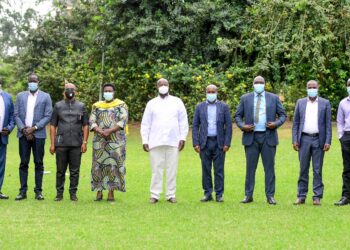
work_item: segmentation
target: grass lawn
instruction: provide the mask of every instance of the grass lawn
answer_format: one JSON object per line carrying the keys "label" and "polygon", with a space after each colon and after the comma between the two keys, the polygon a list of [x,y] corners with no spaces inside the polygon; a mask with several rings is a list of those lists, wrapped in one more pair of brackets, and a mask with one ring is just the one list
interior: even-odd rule
{"label": "grass lawn", "polygon": [[7,162],[4,186],[2,191],[10,196],[10,200],[0,200],[0,249],[185,249],[271,248],[275,249],[290,248],[308,248],[317,249],[350,248],[349,238],[350,206],[336,208],[332,203],[340,198],[342,182],[342,162],[339,142],[334,128],[332,148],[325,156],[323,176],[325,187],[324,197],[321,208],[313,206],[311,201],[312,193],[308,197],[306,205],[297,207],[292,205],[296,197],[297,181],[299,169],[297,153],[292,150],[291,141],[291,129],[286,126],[279,130],[280,145],[278,146],[276,160],[276,194],[277,206],[269,206],[265,201],[263,168],[260,163],[257,172],[254,202],[246,205],[238,203],[244,196],[245,164],[244,150],[241,144],[241,133],[235,127],[232,146],[227,155],[225,169],[225,202],[221,204],[214,202],[203,204],[198,201],[202,196],[200,159],[192,148],[190,137],[180,159],[177,183],[177,204],[168,204],[163,198],[157,205],[148,204],[150,176],[149,156],[142,151],[138,128],[132,127],[128,138],[127,149],[127,193],[116,193],[116,203],[104,202],[97,203],[93,201],[95,194],[90,189],[91,143],[89,143],[89,150],[83,157],[78,195],[79,201],[74,203],[69,200],[67,180],[64,201],[58,203],[53,201],[55,194],[55,158],[49,154],[49,142],[46,143],[45,170],[52,172],[44,176],[44,195],[46,200],[41,202],[34,200],[33,186],[34,182],[34,168],[32,162],[30,167],[28,199],[20,202],[14,201],[19,188],[18,164],[19,166],[18,143],[13,132],[8,149]]}

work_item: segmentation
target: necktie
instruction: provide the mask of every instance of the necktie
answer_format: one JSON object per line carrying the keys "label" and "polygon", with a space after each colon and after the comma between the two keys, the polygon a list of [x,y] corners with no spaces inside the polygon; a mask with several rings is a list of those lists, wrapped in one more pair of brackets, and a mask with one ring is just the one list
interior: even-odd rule
{"label": "necktie", "polygon": [[261,94],[258,94],[258,99],[256,105],[254,119],[254,123],[257,124],[259,123],[259,113],[261,102]]}

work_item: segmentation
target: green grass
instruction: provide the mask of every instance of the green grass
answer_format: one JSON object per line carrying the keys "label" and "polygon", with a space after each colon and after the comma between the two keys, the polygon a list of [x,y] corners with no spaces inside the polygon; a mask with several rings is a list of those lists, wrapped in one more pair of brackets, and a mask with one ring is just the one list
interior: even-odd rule
{"label": "green grass", "polygon": [[306,205],[297,207],[292,205],[296,195],[299,168],[297,154],[291,148],[290,129],[286,126],[279,130],[280,144],[277,150],[276,163],[276,194],[277,206],[270,206],[265,203],[263,169],[260,163],[257,172],[254,203],[245,205],[238,203],[244,196],[245,162],[244,152],[241,143],[241,134],[235,127],[231,149],[227,155],[225,169],[225,202],[221,204],[214,202],[203,204],[198,201],[202,197],[200,161],[198,155],[193,151],[190,138],[180,158],[177,183],[177,204],[168,204],[163,198],[157,205],[148,205],[150,176],[149,156],[142,151],[138,128],[132,127],[128,138],[127,149],[127,193],[116,193],[116,202],[111,204],[105,201],[98,203],[94,202],[95,193],[90,191],[91,144],[88,151],[83,157],[78,195],[79,200],[76,204],[69,200],[66,181],[65,200],[58,203],[53,201],[55,194],[55,158],[49,154],[49,142],[46,143],[45,169],[52,172],[44,176],[44,193],[46,200],[41,202],[35,200],[33,191],[34,173],[33,162],[30,167],[28,200],[19,202],[13,201],[19,189],[18,167],[19,161],[17,140],[13,132],[8,149],[7,162],[4,187],[2,191],[11,196],[9,201],[0,201],[0,249],[148,249],[221,249],[244,248],[271,248],[275,249],[290,248],[348,248],[350,207],[335,207],[332,203],[340,198],[342,165],[339,141],[334,130],[332,148],[325,158],[323,177],[325,188],[324,197],[321,207],[314,207],[311,202],[312,192],[308,197]]}

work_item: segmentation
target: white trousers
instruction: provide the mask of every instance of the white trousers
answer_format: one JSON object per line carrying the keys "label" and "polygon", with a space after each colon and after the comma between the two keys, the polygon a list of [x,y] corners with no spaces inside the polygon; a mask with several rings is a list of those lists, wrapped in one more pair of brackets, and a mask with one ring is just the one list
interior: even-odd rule
{"label": "white trousers", "polygon": [[150,150],[150,158],[152,174],[151,183],[150,187],[151,197],[154,198],[159,199],[162,192],[163,184],[163,180],[164,166],[166,170],[166,199],[175,198],[176,188],[176,179],[178,163],[179,151],[177,147],[167,146],[158,146]]}

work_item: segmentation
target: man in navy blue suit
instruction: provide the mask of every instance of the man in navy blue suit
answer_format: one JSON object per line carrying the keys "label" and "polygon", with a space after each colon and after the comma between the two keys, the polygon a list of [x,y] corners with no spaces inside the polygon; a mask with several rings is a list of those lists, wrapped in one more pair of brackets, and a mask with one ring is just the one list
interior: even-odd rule
{"label": "man in navy blue suit", "polygon": [[14,108],[11,96],[7,93],[1,90],[1,86],[0,89],[0,199],[8,199],[9,197],[1,192],[2,187],[4,179],[6,160],[6,153],[8,141],[8,136],[11,132],[15,126],[14,121]]}
{"label": "man in navy blue suit", "polygon": [[225,153],[230,149],[232,134],[232,120],[230,114],[229,107],[224,103],[217,99],[217,87],[214,85],[209,85],[206,89],[206,101],[201,103],[196,106],[193,122],[192,136],[193,140],[193,146],[196,152],[200,154],[202,165],[202,184],[204,191],[204,196],[200,201],[205,202],[213,200],[212,195],[213,188],[212,179],[212,165],[214,165],[214,182],[217,202],[223,202],[224,184],[224,169]]}
{"label": "man in navy blue suit", "polygon": [[313,202],[314,205],[321,205],[320,199],[322,199],[324,187],[322,180],[322,172],[324,153],[330,149],[332,135],[331,118],[331,109],[330,102],[326,99],[319,97],[318,92],[319,85],[314,79],[307,82],[307,91],[308,97],[303,98],[298,100],[295,108],[292,132],[293,146],[294,150],[298,151],[300,164],[300,173],[298,183],[298,191],[297,198],[293,205],[304,204],[308,191],[309,170],[311,158],[312,159],[313,173],[313,193],[314,191]]}
{"label": "man in navy blue suit", "polygon": [[271,205],[277,205],[274,198],[275,188],[275,173],[274,169],[276,149],[278,142],[277,128],[281,126],[285,122],[286,114],[284,109],[277,95],[265,91],[265,81],[263,77],[257,76],[253,82],[254,92],[249,93],[242,96],[235,115],[235,119],[238,127],[243,131],[242,143],[245,147],[246,163],[245,198],[240,202],[245,203],[249,203],[253,201],[253,195],[255,183],[255,174],[260,154],[261,155],[265,173],[265,193],[267,198],[267,202]]}
{"label": "man in navy blue suit", "polygon": [[18,129],[17,136],[19,139],[19,153],[21,160],[19,169],[20,181],[21,185],[20,192],[16,198],[16,200],[22,200],[27,198],[27,192],[28,186],[27,184],[29,164],[31,151],[32,151],[35,165],[35,186],[34,190],[35,194],[35,199],[40,200],[44,200],[44,196],[42,194],[42,184],[44,168],[43,162],[46,134],[46,126],[50,121],[52,114],[52,102],[49,94],[40,90],[39,89],[39,79],[37,75],[31,74],[28,79],[28,91],[20,92],[17,96],[14,111],[15,120]]}

